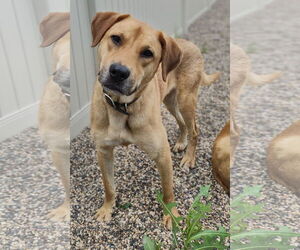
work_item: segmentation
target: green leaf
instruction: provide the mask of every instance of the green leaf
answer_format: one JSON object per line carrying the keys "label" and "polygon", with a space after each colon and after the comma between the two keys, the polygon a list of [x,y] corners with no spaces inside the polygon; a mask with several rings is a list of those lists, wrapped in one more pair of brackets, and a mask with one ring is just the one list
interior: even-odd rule
{"label": "green leaf", "polygon": [[200,250],[204,249],[206,250],[210,249],[214,250],[216,249],[220,250],[224,249],[228,249],[229,248],[225,246],[225,245],[217,243],[213,243],[215,244],[205,245],[204,245],[200,247],[194,248],[194,250]]}
{"label": "green leaf", "polygon": [[127,209],[132,207],[132,204],[130,203],[123,203],[125,204],[120,204],[116,207],[123,209]]}
{"label": "green leaf", "polygon": [[268,238],[275,237],[277,236],[285,238],[286,237],[300,237],[300,233],[297,233],[288,231],[276,230],[272,231],[268,230],[256,229],[257,230],[253,230],[246,232],[239,233],[231,236],[231,240],[239,240],[247,238],[254,238],[255,240],[255,237],[262,237],[267,239]]}
{"label": "green leaf", "polygon": [[144,236],[143,238],[143,242],[144,250],[159,250],[160,248],[158,244],[157,245],[156,241],[153,240],[147,236]]}
{"label": "green leaf", "polygon": [[262,211],[263,205],[259,204],[257,205],[248,205],[248,209],[239,213],[236,213],[231,216],[231,222],[230,224],[231,228],[235,228],[234,227],[245,219],[248,219],[254,214]]}
{"label": "green leaf", "polygon": [[161,193],[160,193],[157,195],[157,199],[162,206],[163,206],[164,214],[166,215],[170,215],[172,220],[177,228],[180,229],[179,221],[182,220],[182,217],[175,217],[172,212],[172,208],[175,207],[176,207],[176,203],[174,202],[166,204],[163,201],[163,197]]}
{"label": "green leaf", "polygon": [[163,206],[164,214],[170,216],[172,220],[172,240],[174,248],[179,246],[179,240],[177,237],[177,233],[182,233],[183,230],[182,229],[179,223],[182,219],[183,221],[183,217],[175,217],[171,210],[175,207],[176,207],[176,203],[175,202],[167,203],[169,204],[164,203],[163,199],[163,195],[160,193],[157,194],[157,199],[159,203]]}
{"label": "green leaf", "polygon": [[221,237],[228,237],[230,234],[226,232],[215,231],[211,230],[205,230],[203,231],[198,233],[192,236],[189,240],[190,241],[194,240],[205,239],[207,237],[215,237],[215,238],[219,237],[223,238]]}
{"label": "green leaf", "polygon": [[199,202],[201,197],[207,197],[209,194],[210,185],[206,185],[201,187],[200,186],[200,190],[199,192],[195,198],[191,206],[191,208],[192,208]]}
{"label": "green leaf", "polygon": [[245,187],[242,193],[237,196],[232,200],[230,204],[231,208],[236,206],[242,200],[246,197],[251,196],[259,197],[260,196],[261,188],[262,190],[262,185],[256,185],[258,186],[246,187]]}
{"label": "green leaf", "polygon": [[233,199],[231,203],[231,225],[230,229],[231,235],[231,248],[240,250],[245,249],[254,249],[258,250],[275,249],[293,249],[294,247],[290,246],[290,241],[292,237],[300,237],[300,233],[294,233],[290,228],[286,227],[282,227],[277,230],[268,230],[258,229],[247,231],[248,223],[249,219],[255,218],[256,214],[263,211],[263,204],[258,204],[254,205],[248,202],[242,201],[249,196],[253,196],[260,197],[261,186],[246,187],[243,192]]}

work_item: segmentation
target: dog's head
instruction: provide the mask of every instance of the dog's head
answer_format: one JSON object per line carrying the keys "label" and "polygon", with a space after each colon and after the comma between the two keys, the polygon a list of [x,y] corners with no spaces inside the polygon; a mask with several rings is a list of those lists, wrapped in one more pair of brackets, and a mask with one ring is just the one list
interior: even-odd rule
{"label": "dog's head", "polygon": [[100,60],[99,81],[106,90],[113,91],[119,95],[124,95],[129,96],[141,87],[148,83],[153,77],[157,70],[160,63],[162,64],[162,74],[163,80],[166,80],[168,73],[174,69],[179,63],[181,59],[181,51],[174,39],[165,35],[161,32],[154,29],[128,15],[111,12],[97,13],[92,22],[92,34],[93,38],[92,47],[99,45],[98,54]]}
{"label": "dog's head", "polygon": [[70,14],[63,12],[53,12],[44,17],[40,24],[40,30],[43,40],[40,46],[43,47],[47,47],[54,44],[53,49],[54,72],[55,70],[54,77],[54,81],[59,83],[69,81],[70,79],[70,18]]}

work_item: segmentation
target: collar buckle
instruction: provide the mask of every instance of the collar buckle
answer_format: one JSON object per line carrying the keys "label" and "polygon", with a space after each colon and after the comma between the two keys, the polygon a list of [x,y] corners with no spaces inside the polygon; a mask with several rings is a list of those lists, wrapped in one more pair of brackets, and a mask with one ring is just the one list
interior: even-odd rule
{"label": "collar buckle", "polygon": [[116,105],[112,98],[107,94],[105,92],[104,95],[106,98],[105,97],[106,101],[108,98],[110,102],[108,103],[112,105],[112,107],[116,109]]}

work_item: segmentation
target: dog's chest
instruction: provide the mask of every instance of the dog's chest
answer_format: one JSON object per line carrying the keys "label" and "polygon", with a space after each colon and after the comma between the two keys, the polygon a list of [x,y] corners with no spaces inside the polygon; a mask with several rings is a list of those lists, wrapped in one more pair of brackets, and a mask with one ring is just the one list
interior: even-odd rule
{"label": "dog's chest", "polygon": [[107,133],[104,139],[104,143],[109,146],[126,145],[133,143],[132,134],[128,125],[127,117],[123,116],[125,117],[119,118],[121,117],[110,116],[109,119],[109,125],[107,129]]}

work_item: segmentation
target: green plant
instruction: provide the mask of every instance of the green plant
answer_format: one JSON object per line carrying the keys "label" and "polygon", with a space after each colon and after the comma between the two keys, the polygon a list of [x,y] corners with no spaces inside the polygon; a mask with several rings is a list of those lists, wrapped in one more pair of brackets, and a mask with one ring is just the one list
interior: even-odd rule
{"label": "green plant", "polygon": [[250,249],[294,249],[291,245],[290,241],[292,237],[300,237],[300,233],[295,233],[287,227],[281,227],[277,230],[261,230],[263,229],[248,230],[247,232],[248,224],[247,220],[251,219],[256,218],[258,213],[263,211],[263,204],[253,204],[244,200],[250,196],[259,197],[262,186],[255,186],[253,187],[248,187],[244,188],[243,192],[235,197],[231,202],[231,226],[230,230],[231,236],[231,242],[230,247],[235,250]]}
{"label": "green plant", "polygon": [[[225,240],[229,235],[224,228],[220,228],[217,230],[207,230],[202,227],[201,220],[207,217],[207,214],[211,212],[211,207],[209,203],[200,202],[202,198],[207,198],[209,194],[209,186],[201,187],[199,194],[197,195],[186,216],[184,217],[175,217],[172,212],[172,208],[176,207],[176,203],[171,203],[165,204],[163,201],[161,192],[157,196],[157,200],[163,207],[165,215],[170,215],[172,219],[172,244],[171,249],[183,249],[187,250],[194,249],[225,249],[229,248],[225,244]],[[143,240],[144,248],[146,250],[155,250],[160,249],[161,245],[150,239],[149,237],[145,236]]]}
{"label": "green plant", "polygon": [[201,49],[201,53],[203,54],[207,54],[209,49],[208,48],[206,42]]}
{"label": "green plant", "polygon": [[158,243],[147,236],[144,236],[143,238],[143,242],[144,250],[157,250],[161,249],[161,244]]}
{"label": "green plant", "polygon": [[117,204],[117,207],[123,209],[128,209],[132,207],[132,204],[130,203],[126,203],[122,204]]}
{"label": "green plant", "polygon": [[[282,250],[295,248],[290,244],[293,237],[300,237],[300,233],[296,233],[287,227],[279,227],[278,230],[266,230],[260,229],[248,230],[249,219],[255,219],[259,213],[263,211],[263,204],[253,204],[245,199],[251,197],[260,197],[262,186],[245,187],[243,192],[236,196],[231,202],[230,249],[236,250],[253,249],[259,250],[278,249]],[[164,208],[164,213],[172,216],[172,224],[173,222],[172,235],[173,243],[171,249],[183,249],[187,250],[192,249],[228,249],[225,245],[225,240],[229,235],[224,228],[220,228],[216,231],[203,229],[201,223],[201,219],[205,218],[207,214],[211,211],[210,205],[200,202],[201,198],[208,197],[209,191],[209,186],[205,186],[200,189],[200,193],[196,197],[185,218],[181,217],[175,218],[171,211],[176,204],[175,203],[163,204],[161,193],[157,198]],[[145,250],[157,250],[161,249],[161,245],[148,237],[146,235],[143,240]]]}

